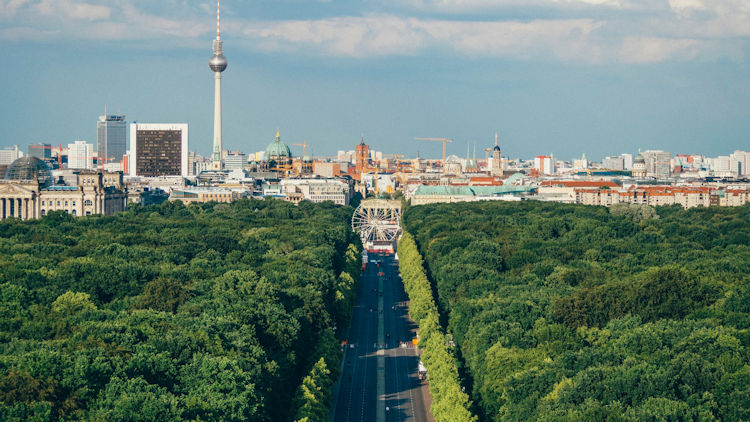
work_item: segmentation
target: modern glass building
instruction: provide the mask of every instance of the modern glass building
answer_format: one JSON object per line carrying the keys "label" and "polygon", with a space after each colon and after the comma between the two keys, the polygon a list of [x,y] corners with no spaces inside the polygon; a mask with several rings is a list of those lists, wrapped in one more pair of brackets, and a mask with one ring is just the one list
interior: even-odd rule
{"label": "modern glass building", "polygon": [[28,155],[34,157],[42,159],[47,159],[51,158],[51,145],[46,143],[33,143],[28,145]]}
{"label": "modern glass building", "polygon": [[100,116],[97,125],[97,156],[106,163],[118,163],[122,161],[127,149],[127,123],[124,115],[114,114],[116,115],[106,115]]}
{"label": "modern glass building", "polygon": [[168,176],[180,176],[185,177],[189,176],[188,165],[188,124],[131,124],[129,163],[129,176],[153,177]]}

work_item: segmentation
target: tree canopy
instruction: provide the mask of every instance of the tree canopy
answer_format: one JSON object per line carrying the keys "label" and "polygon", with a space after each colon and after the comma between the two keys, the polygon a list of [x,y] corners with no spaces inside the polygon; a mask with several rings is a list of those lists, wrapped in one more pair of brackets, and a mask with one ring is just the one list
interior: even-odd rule
{"label": "tree canopy", "polygon": [[750,220],[750,206],[735,208],[710,207],[685,210],[675,207],[652,209],[618,209],[532,202],[517,203],[488,202],[465,204],[446,204],[409,207],[404,216],[406,229],[415,237],[436,293],[441,320],[457,344],[456,361],[462,380],[482,421],[567,420],[750,420]]}
{"label": "tree canopy", "polygon": [[185,206],[179,202],[167,202],[157,206],[135,207],[111,217],[97,216],[75,219],[53,213],[38,221],[8,220],[0,223],[0,421],[100,420],[105,421],[178,421],[182,420],[283,421],[306,415],[311,422],[327,412],[328,388],[338,374],[338,351],[335,328],[347,325],[359,267],[359,242],[348,226],[352,208],[304,202],[297,206],[281,201],[241,200],[230,205],[213,203]]}

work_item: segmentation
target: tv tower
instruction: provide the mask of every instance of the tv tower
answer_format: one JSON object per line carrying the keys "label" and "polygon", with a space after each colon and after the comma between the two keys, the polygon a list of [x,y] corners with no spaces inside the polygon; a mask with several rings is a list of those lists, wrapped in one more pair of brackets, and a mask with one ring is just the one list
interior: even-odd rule
{"label": "tv tower", "polygon": [[209,66],[214,73],[215,85],[214,129],[213,148],[212,159],[213,161],[212,168],[217,171],[222,170],[222,119],[221,96],[221,74],[227,67],[228,62],[223,53],[220,32],[220,0],[217,0],[217,29],[216,38],[213,42],[213,56],[209,62]]}

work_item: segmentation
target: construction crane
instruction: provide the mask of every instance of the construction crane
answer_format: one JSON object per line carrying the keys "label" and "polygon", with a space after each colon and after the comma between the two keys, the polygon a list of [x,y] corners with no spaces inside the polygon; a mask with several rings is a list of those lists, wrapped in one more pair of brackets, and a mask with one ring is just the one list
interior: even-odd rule
{"label": "construction crane", "polygon": [[306,148],[311,145],[306,143],[306,141],[303,141],[303,143],[296,143],[292,145],[295,146],[301,146],[303,149],[303,157],[307,156],[306,152]]}
{"label": "construction crane", "polygon": [[50,151],[50,156],[54,150],[58,151],[57,159],[58,157],[58,169],[62,169],[63,147],[60,143],[59,147],[47,146],[41,146],[36,148],[47,149],[51,150]]}
{"label": "construction crane", "polygon": [[[398,161],[404,157],[404,155],[402,154],[383,154],[384,157],[392,157],[394,162],[394,168],[399,171],[401,171],[400,163]],[[387,160],[386,163],[390,164],[390,160]],[[390,169],[390,165],[386,166]]]}
{"label": "construction crane", "polygon": [[442,163],[443,171],[445,170],[446,150],[446,144],[448,143],[452,143],[454,139],[440,138],[415,138],[415,140],[437,141],[443,143],[442,156]]}

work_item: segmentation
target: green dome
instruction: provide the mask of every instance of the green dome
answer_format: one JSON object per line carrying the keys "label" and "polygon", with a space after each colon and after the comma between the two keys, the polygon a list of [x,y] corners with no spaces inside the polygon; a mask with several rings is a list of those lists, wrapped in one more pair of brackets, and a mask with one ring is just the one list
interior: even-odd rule
{"label": "green dome", "polygon": [[52,184],[53,178],[50,170],[44,161],[32,156],[25,156],[14,161],[7,169],[5,176],[5,180],[28,181],[37,181],[45,186]]}
{"label": "green dome", "polygon": [[280,136],[277,130],[276,139],[269,144],[265,152],[264,160],[268,160],[280,158],[291,158],[292,156],[289,147],[280,140]]}

